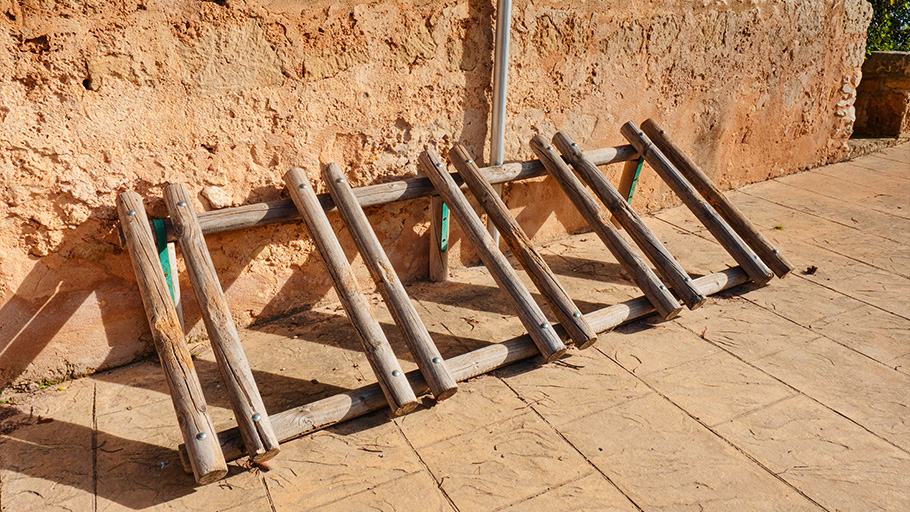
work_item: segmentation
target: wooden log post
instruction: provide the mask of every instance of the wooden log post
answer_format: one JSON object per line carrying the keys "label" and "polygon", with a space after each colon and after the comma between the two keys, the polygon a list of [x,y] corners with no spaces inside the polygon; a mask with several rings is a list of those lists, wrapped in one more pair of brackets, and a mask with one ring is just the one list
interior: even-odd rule
{"label": "wooden log post", "polygon": [[505,257],[499,250],[481,221],[452,177],[439,157],[433,150],[423,151],[419,158],[420,165],[461,226],[466,236],[476,248],[481,259],[499,286],[512,302],[517,311],[518,316],[547,362],[555,361],[565,353],[566,347],[529,292],[523,285]]}
{"label": "wooden log post", "polygon": [[[383,393],[378,385],[372,384],[354,390],[350,390],[290,409],[273,415],[273,423],[282,442],[286,442],[341,422],[353,419],[377,410],[386,405]],[[536,356],[539,352],[529,335],[523,335],[498,343],[494,343],[449,359],[447,363],[458,381],[464,381],[524,359]],[[648,299],[641,296],[585,314],[592,328],[599,332],[608,331],[622,324],[652,313],[654,309]],[[707,294],[713,294],[748,282],[749,278],[739,266],[695,279],[697,286]],[[243,456],[243,445],[235,427],[222,432],[219,436],[227,458],[233,460]],[[418,395],[426,394],[428,389],[419,372],[414,370],[406,375]],[[180,446],[181,458],[186,458],[185,448]]]}
{"label": "wooden log post", "polygon": [[706,297],[695,287],[691,278],[637,214],[594,164],[589,161],[578,146],[567,133],[560,131],[553,138],[553,142],[564,158],[575,170],[581,178],[607,208],[618,223],[629,235],[685,304],[691,309],[696,309],[705,303]]}
{"label": "wooden log post", "polygon": [[701,195],[721,216],[730,226],[757,254],[779,278],[783,278],[793,269],[793,265],[783,257],[780,253],[755,227],[703,171],[666,133],[652,118],[643,123],[641,128],[660,150]]}
{"label": "wooden log post", "polygon": [[186,449],[188,461],[196,480],[201,485],[219,480],[227,474],[227,468],[216,431],[208,414],[206,402],[189,352],[186,346],[184,337],[160,263],[147,216],[140,196],[134,192],[128,191],[119,195],[117,202],[118,213],[140,293],[155,345],[168,386]]}
{"label": "wooden log post", "polygon": [[509,211],[507,206],[483,175],[471,156],[463,146],[456,144],[449,152],[449,158],[462,178],[494,224],[521,265],[525,269],[537,288],[549,301],[553,313],[579,349],[587,348],[597,340],[597,333],[590,327],[580,311],[540,254],[535,249],[530,239]]}
{"label": "wooden log post", "polygon": [[439,196],[434,196],[431,198],[430,221],[430,241],[429,264],[429,279],[434,282],[444,282],[448,280],[448,253],[449,231],[450,225],[448,208]]}
{"label": "wooden log post", "polygon": [[396,323],[399,327],[422,374],[436,400],[443,400],[453,395],[457,390],[457,384],[448,369],[427,329],[422,321],[381,245],[364,212],[354,196],[352,190],[338,165],[331,163],[324,168],[323,177],[330,194],[364,261],[379,289]]}
{"label": "wooden log post", "polygon": [[669,319],[678,315],[682,308],[675,298],[655,274],[610,223],[608,215],[587,190],[552,146],[538,133],[531,141],[530,146],[582,215],[635,283],[651,301],[662,318]]}
{"label": "wooden log post", "polygon": [[715,211],[712,207],[700,198],[694,188],[668,159],[634,123],[630,121],[621,126],[621,133],[639,152],[645,160],[670,187],[682,201],[751,278],[758,285],[766,284],[773,276],[772,272]]}
{"label": "wooden log post", "polygon": [[244,351],[220,283],[196,217],[191,198],[182,184],[170,184],[165,189],[165,200],[187,268],[187,273],[193,288],[231,406],[238,424],[247,452],[254,462],[263,462],[272,458],[279,453],[279,445]]}
{"label": "wooden log post", "polygon": [[367,358],[385,395],[393,414],[405,414],[417,407],[417,400],[385,335],[357,283],[349,263],[325,213],[304,171],[294,167],[283,176],[291,197],[298,209],[320,255],[324,262],[344,308],[363,346]]}

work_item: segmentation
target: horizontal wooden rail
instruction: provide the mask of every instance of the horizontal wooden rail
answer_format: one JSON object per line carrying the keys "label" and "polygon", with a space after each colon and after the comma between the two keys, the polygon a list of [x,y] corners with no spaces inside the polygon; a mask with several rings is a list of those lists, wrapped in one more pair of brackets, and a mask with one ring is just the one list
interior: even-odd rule
{"label": "horizontal wooden rail", "polygon": [[[300,215],[292,201],[288,199],[240,206],[198,213],[197,217],[202,231],[205,235],[300,219]],[[431,182],[425,177],[416,177],[382,184],[370,185],[353,189],[354,195],[362,207],[373,206],[435,195],[435,190]],[[543,165],[537,160],[481,168],[481,171],[491,184],[497,184],[527,179],[547,175]],[[585,152],[585,157],[597,165],[602,165],[633,160],[638,157],[637,151],[631,145],[615,146]],[[327,212],[335,208],[329,193],[318,194],[319,201]],[[164,219],[166,236],[169,242],[176,240],[170,219]],[[452,174],[453,178],[462,188],[466,188],[458,174]]]}
{"label": "horizontal wooden rail", "polygon": [[[387,406],[386,400],[378,384],[374,383],[360,388],[344,392],[272,415],[273,426],[282,443],[341,422],[359,417]],[[458,381],[465,381],[517,361],[538,355],[539,351],[529,335],[525,334],[501,343],[495,343],[446,360],[448,367]],[[599,332],[608,331],[624,323],[654,312],[654,308],[645,297],[641,296],[584,315],[593,329]],[[702,292],[709,295],[746,283],[750,280],[741,267],[735,267],[695,279],[695,283]],[[226,460],[235,460],[244,456],[243,444],[237,428],[231,428],[218,434]],[[418,370],[406,373],[411,385],[417,395],[425,395],[430,391]],[[186,469],[185,447],[181,445],[179,449],[181,458]],[[557,323],[556,328],[562,330]]]}

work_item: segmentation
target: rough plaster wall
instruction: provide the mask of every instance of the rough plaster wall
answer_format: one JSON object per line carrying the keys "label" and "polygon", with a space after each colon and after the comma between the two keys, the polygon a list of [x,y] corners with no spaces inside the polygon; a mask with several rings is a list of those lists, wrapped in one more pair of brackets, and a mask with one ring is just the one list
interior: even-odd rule
{"label": "rough plaster wall", "polygon": [[[320,166],[336,160],[357,186],[415,175],[418,152],[429,146],[443,152],[458,140],[482,159],[488,152],[494,8],[489,0],[350,2],[135,0],[0,0],[0,385],[58,378],[123,364],[150,350],[147,328],[126,252],[119,248],[114,231],[116,194],[129,188],[145,196],[150,214],[163,217],[162,186],[181,181],[196,193],[197,210],[213,208],[200,191],[216,186],[235,205],[283,198],[281,174],[292,165],[302,166],[316,179]],[[836,159],[850,132],[853,98],[871,9],[865,1],[705,1],[581,2],[515,2],[513,17],[506,160],[531,159],[526,143],[534,133],[568,128],[586,148],[623,144],[618,129],[622,122],[655,116],[723,187],[737,186]],[[208,244],[238,322],[247,323],[333,300],[331,285],[301,225],[289,224],[209,237]],[[403,279],[418,279],[427,273],[427,200],[370,210],[371,219]],[[506,187],[507,200],[524,226],[539,241],[583,228],[581,219],[548,179]],[[652,210],[674,202],[669,190],[646,169],[634,206]],[[186,281],[187,323],[198,336],[202,327]],[[474,263],[456,231],[451,251],[458,262]],[[356,254],[348,237],[341,236],[349,255]],[[368,274],[356,263],[365,285]],[[615,179],[619,165],[606,170]]]}

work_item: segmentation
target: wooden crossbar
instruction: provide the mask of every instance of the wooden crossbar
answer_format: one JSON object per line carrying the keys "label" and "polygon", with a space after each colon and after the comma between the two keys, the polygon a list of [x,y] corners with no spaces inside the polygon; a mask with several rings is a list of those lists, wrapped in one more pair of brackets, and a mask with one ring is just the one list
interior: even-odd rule
{"label": "wooden crossbar", "polygon": [[[300,214],[291,200],[278,200],[198,213],[197,217],[203,234],[211,234],[300,219]],[[354,188],[353,192],[361,207],[372,206],[432,196],[436,194],[433,184],[425,177],[416,177],[387,183]],[[497,184],[528,179],[546,175],[545,169],[537,159],[532,161],[508,163],[500,166],[486,167],[481,170],[490,183]],[[639,154],[630,144],[593,150],[585,153],[588,159],[598,165],[635,160]],[[335,207],[330,195],[325,193],[317,196],[324,210],[331,211]],[[170,219],[165,219],[165,231],[168,241],[176,241]],[[452,175],[455,182],[462,186],[461,177]]]}
{"label": "wooden crossbar", "polygon": [[[386,404],[381,388],[378,384],[371,384],[353,390],[347,391],[277,413],[272,416],[273,424],[281,442],[286,442],[341,422],[353,419],[383,408]],[[518,361],[539,355],[539,351],[531,337],[525,334],[500,343],[494,343],[446,360],[447,364],[457,381],[461,382],[484,374]],[[586,321],[598,332],[607,332],[622,324],[645,316],[655,311],[649,300],[641,296],[585,314]],[[735,267],[695,279],[698,288],[709,295],[749,282],[747,274],[739,267]],[[219,433],[220,443],[227,461],[239,459],[244,456],[244,446],[235,427]],[[425,395],[429,390],[419,371],[411,371],[406,375],[412,387],[418,395]],[[181,444],[179,450],[186,469],[186,448]],[[556,329],[561,331],[562,327],[557,324]]]}

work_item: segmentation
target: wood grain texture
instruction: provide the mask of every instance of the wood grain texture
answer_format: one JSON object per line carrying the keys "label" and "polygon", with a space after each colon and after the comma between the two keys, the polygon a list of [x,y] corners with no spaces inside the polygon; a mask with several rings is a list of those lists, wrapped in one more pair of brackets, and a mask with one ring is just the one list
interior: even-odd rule
{"label": "wood grain texture", "polygon": [[772,272],[718,214],[711,206],[700,198],[693,187],[667,158],[633,122],[627,122],[621,128],[621,133],[639,152],[645,160],[674,192],[733,258],[749,275],[756,284],[762,285],[767,283],[773,276]]}
{"label": "wood grain texture", "polygon": [[[375,411],[386,405],[383,392],[376,383],[341,393],[275,414],[273,420],[279,439],[284,442]],[[449,359],[447,363],[457,381],[464,381],[524,359],[537,356],[539,351],[530,336],[526,334],[503,342],[489,345]],[[622,324],[655,312],[654,308],[646,297],[641,296],[636,298],[600,309],[585,315],[591,326],[598,332],[609,331]],[[695,279],[697,287],[705,293],[710,295],[748,282],[749,278],[739,266]],[[237,429],[233,428],[222,432],[220,438],[228,461],[244,456],[243,446]],[[429,390],[419,371],[412,371],[407,374],[410,384],[418,395],[426,394]],[[185,449],[181,445],[181,457],[186,458]]]}
{"label": "wood grain texture", "polygon": [[563,157],[575,170],[583,181],[594,193],[612,214],[612,218],[625,230],[675,292],[690,309],[696,309],[705,303],[706,297],[695,287],[691,278],[631,207],[624,197],[612,185],[593,163],[586,158],[579,147],[566,132],[558,132],[553,138],[553,144],[559,150]]}
{"label": "wood grain texture", "polygon": [[206,402],[189,352],[185,343],[184,337],[160,263],[147,216],[140,196],[136,192],[126,191],[117,198],[117,209],[138,286],[155,345],[168,386],[187,453],[187,459],[197,482],[204,485],[218,480],[227,474],[226,462],[218,441],[217,433],[208,414]]}
{"label": "wood grain texture", "polygon": [[533,243],[509,211],[506,205],[490,183],[486,180],[471,156],[463,146],[456,144],[449,152],[449,158],[464,181],[487,214],[489,219],[498,229],[502,237],[537,288],[549,301],[554,315],[566,330],[578,348],[586,348],[596,341],[597,336],[571,298],[542,257],[534,247]]}
{"label": "wood grain texture", "polygon": [[291,197],[297,207],[327,269],[344,308],[361,342],[368,360],[394,414],[405,414],[417,407],[417,400],[386,337],[356,281],[354,274],[328,219],[303,169],[295,168],[287,172],[284,177]]}
{"label": "wood grain texture", "polygon": [[[271,201],[198,213],[198,219],[204,235],[300,219],[300,214],[291,200]],[[364,207],[432,196],[436,193],[432,184],[426,177],[416,177],[408,179],[356,188],[354,192],[360,205]],[[545,175],[545,170],[538,160],[532,161],[507,163],[501,166],[486,167],[481,170],[490,183],[497,184],[522,180]],[[599,165],[625,161],[638,157],[632,145],[616,146],[585,152],[589,159]],[[318,199],[326,211],[332,210],[335,206],[329,194],[319,194]],[[168,241],[175,241],[173,229],[168,219],[164,219]]]}
{"label": "wood grain texture", "polygon": [[663,319],[674,318],[681,310],[681,306],[666,287],[642,259],[609,222],[607,214],[563,160],[552,145],[540,135],[536,135],[530,142],[531,148],[542,162],[588,223],[614,256],[633,281],[652,302]]}
{"label": "wood grain texture", "polygon": [[432,150],[423,152],[419,158],[419,162],[424,172],[431,181],[458,221],[466,237],[474,245],[481,259],[499,286],[503,290],[516,309],[519,318],[537,345],[541,353],[548,362],[560,358],[567,349],[527,289],[523,285],[505,257],[496,246],[479,217],[473,209],[439,157]]}
{"label": "wood grain texture", "polygon": [[[430,281],[435,282],[444,282],[448,280],[449,265],[448,264],[448,245],[444,251],[441,246],[442,240],[442,218],[444,201],[439,197],[435,196],[431,198],[430,221],[430,232],[429,277]],[[449,221],[449,228],[451,229],[451,221]]]}
{"label": "wood grain texture", "polygon": [[324,168],[323,178],[344,222],[348,229],[373,279],[377,285],[417,364],[434,397],[438,400],[444,400],[457,392],[457,384],[449,371],[428,331],[416,310],[370,224],[362,208],[358,203],[340,167],[336,163],[331,163]]}
{"label": "wood grain texture", "polygon": [[783,278],[793,269],[793,265],[783,257],[780,253],[755,227],[735,205],[727,199],[725,195],[694,161],[679,147],[653,119],[648,119],[642,125],[642,130],[678,170],[701,195],[721,216],[730,226],[757,254],[779,278]]}
{"label": "wood grain texture", "polygon": [[165,187],[164,198],[177,235],[189,279],[206,328],[228,397],[248,453],[254,462],[263,462],[272,458],[279,453],[279,442],[274,432],[231,315],[230,310],[197,220],[190,195],[182,184],[171,184]]}

